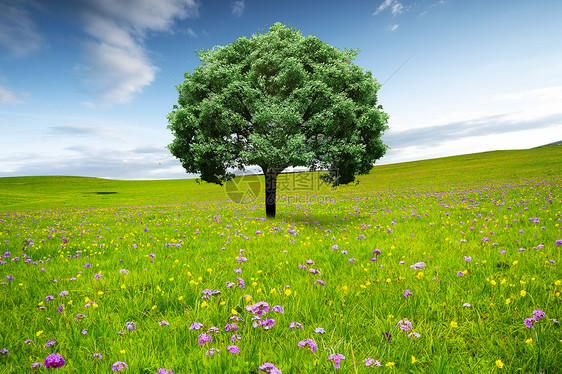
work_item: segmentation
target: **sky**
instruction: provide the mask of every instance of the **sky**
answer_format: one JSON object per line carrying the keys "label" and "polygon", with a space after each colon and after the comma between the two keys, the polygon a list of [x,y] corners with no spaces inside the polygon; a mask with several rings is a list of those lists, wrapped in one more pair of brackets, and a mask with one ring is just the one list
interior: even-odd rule
{"label": "sky", "polygon": [[173,140],[166,117],[178,100],[176,86],[200,64],[196,51],[230,44],[240,37],[249,37],[280,22],[340,49],[357,48],[361,51],[353,63],[372,74],[382,85],[378,94],[379,102],[390,117],[387,130],[382,139],[390,148],[377,165],[488,151],[530,148],[562,140],[562,1],[494,0],[122,0],[0,0],[0,177],[43,175],[66,175],[121,179],[170,179],[190,177],[165,147]]}

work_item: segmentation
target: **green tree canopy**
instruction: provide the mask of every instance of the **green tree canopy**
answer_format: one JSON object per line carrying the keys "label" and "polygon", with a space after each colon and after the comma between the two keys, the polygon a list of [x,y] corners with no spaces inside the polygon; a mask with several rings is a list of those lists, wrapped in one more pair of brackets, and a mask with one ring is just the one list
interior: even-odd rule
{"label": "green tree canopy", "polygon": [[241,170],[250,165],[259,165],[266,176],[266,211],[268,216],[275,216],[275,188],[277,176],[284,168],[301,166],[316,170],[331,170],[324,177],[335,185],[352,182],[357,174],[367,174],[377,160],[384,155],[387,148],[380,139],[387,127],[388,116],[377,103],[377,92],[380,86],[370,73],[351,63],[358,53],[358,49],[340,50],[324,43],[314,36],[305,37],[298,31],[277,22],[265,33],[239,38],[230,45],[197,52],[202,63],[192,74],[186,73],[184,82],[178,86],[179,100],[168,117],[170,129],[175,137],[169,148],[188,173],[199,173],[204,181],[221,184],[234,176],[229,170],[236,168]]}

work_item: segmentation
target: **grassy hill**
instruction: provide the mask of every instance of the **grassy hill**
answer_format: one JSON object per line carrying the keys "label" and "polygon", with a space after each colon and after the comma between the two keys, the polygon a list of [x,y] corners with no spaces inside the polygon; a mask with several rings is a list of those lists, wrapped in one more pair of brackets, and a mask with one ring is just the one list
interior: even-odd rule
{"label": "grassy hill", "polygon": [[[403,191],[417,191],[422,192],[428,189],[449,189],[466,188],[470,186],[510,183],[535,179],[549,179],[562,175],[562,145],[527,150],[497,151],[387,165],[375,166],[369,175],[358,176],[359,183],[346,186],[341,186],[336,189],[326,188],[300,189],[295,187],[299,182],[299,177],[294,174],[284,174],[278,178],[278,192],[294,195],[311,193],[342,197],[370,194],[374,192]],[[0,212],[77,208],[179,204],[190,202],[228,200],[224,187],[203,182],[199,185],[194,179],[147,181],[123,181],[81,177],[59,176],[19,177],[0,178]],[[318,179],[314,174],[307,174],[305,181],[317,183]],[[263,176],[259,176],[261,182],[263,187]]]}

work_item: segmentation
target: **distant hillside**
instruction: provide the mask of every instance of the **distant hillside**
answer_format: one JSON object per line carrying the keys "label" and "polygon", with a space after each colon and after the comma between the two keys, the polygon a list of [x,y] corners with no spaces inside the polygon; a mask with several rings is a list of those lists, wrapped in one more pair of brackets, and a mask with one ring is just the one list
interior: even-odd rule
{"label": "distant hillside", "polygon": [[562,145],[562,140],[560,141],[555,142],[540,146],[534,148],[540,148],[550,146],[558,145]]}

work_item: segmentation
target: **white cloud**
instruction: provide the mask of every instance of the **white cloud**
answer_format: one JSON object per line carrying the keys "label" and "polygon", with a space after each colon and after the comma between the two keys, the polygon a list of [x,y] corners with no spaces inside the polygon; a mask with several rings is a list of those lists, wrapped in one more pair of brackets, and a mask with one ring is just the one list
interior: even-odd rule
{"label": "white cloud", "polygon": [[0,104],[18,104],[23,103],[23,98],[28,97],[30,93],[24,92],[18,92],[10,90],[7,89],[0,86]]}
{"label": "white cloud", "polygon": [[191,37],[197,37],[197,34],[193,29],[189,28],[186,31],[186,33]]}
{"label": "white cloud", "polygon": [[387,27],[388,32],[389,31],[394,31],[398,29],[399,25],[398,24],[394,24]]}
{"label": "white cloud", "polygon": [[86,65],[75,70],[85,77],[84,83],[87,89],[93,91],[104,104],[122,104],[130,102],[135,94],[142,92],[143,88],[151,84],[158,69],[151,61],[144,45],[148,32],[157,32],[170,31],[174,21],[198,16],[198,5],[195,0],[125,0],[116,2],[111,0],[100,0],[93,2],[83,0],[80,12],[85,24],[84,31],[93,38],[84,43],[86,61]]}
{"label": "white cloud", "polygon": [[37,29],[36,25],[31,18],[29,13],[25,6],[28,2],[18,1],[11,2],[0,2],[0,45],[6,49],[16,57],[26,57],[39,49],[43,40]]}
{"label": "white cloud", "polygon": [[236,17],[240,17],[243,13],[245,8],[245,4],[244,1],[234,1],[231,5],[232,10],[232,14]]}
{"label": "white cloud", "polygon": [[377,9],[373,14],[374,15],[378,15],[385,11],[385,10],[390,9],[391,12],[393,16],[395,16],[401,13],[406,10],[407,10],[407,8],[403,6],[401,2],[398,0],[385,0]]}

